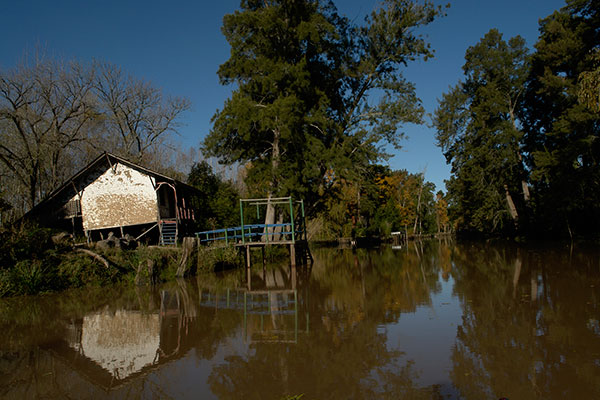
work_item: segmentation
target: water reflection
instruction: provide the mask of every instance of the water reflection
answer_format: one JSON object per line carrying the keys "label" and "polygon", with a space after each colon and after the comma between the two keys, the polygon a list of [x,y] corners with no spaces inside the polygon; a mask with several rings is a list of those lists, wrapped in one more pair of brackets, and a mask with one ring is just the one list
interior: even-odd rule
{"label": "water reflection", "polygon": [[475,399],[507,397],[511,399],[600,398],[600,331],[599,314],[600,260],[597,249],[526,249],[508,245],[470,244],[432,241],[411,243],[399,249],[355,250],[314,250],[315,264],[310,268],[292,268],[286,265],[253,268],[249,277],[242,270],[221,277],[205,276],[189,281],[179,280],[157,288],[109,288],[0,302],[0,383],[1,398],[128,397],[251,399],[281,399],[284,395],[305,393],[305,398],[399,398],[430,399],[453,398]]}
{"label": "water reflection", "polygon": [[[155,363],[160,346],[160,323],[158,314],[144,314],[134,311],[118,310],[113,313],[109,311],[84,316],[82,320],[68,326],[69,335],[66,339],[67,345],[80,359],[84,358],[103,369],[116,380],[121,380],[141,371],[145,367]],[[61,349],[57,346],[55,350]]]}
{"label": "water reflection", "polygon": [[457,345],[453,353],[453,380],[466,398],[485,398],[491,394],[510,393],[510,398],[600,398],[600,336],[590,325],[590,321],[597,321],[599,313],[598,290],[598,255],[596,250],[590,251],[582,249],[574,256],[568,252],[546,249],[542,252],[510,248],[486,250],[472,245],[455,254],[455,259],[462,267],[455,270],[455,286],[457,294],[463,303],[462,323],[457,332]]}

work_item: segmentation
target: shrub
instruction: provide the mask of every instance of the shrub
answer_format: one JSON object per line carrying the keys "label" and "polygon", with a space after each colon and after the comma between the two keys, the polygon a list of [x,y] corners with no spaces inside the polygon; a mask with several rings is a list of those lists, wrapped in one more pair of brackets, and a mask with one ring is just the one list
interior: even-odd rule
{"label": "shrub", "polygon": [[62,262],[58,265],[59,284],[55,286],[57,290],[68,287],[79,287],[89,285],[102,285],[119,281],[121,275],[119,269],[112,265],[108,268],[98,262],[89,256],[81,253],[69,253],[64,255]]}
{"label": "shrub", "polygon": [[2,230],[0,232],[0,268],[5,269],[13,269],[19,261],[44,258],[47,250],[53,249],[53,244],[51,238],[51,230],[33,225],[27,226],[23,225],[17,228]]}
{"label": "shrub", "polygon": [[203,271],[205,272],[235,268],[243,265],[243,258],[234,246],[219,247],[213,246],[201,246],[198,251],[198,271]]}

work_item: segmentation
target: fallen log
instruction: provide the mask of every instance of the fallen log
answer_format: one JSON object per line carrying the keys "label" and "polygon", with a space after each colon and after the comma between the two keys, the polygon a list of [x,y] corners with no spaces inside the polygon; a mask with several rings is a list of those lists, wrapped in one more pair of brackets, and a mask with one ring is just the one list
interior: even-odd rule
{"label": "fallen log", "polygon": [[79,248],[75,250],[78,252],[84,253],[92,257],[96,260],[102,263],[107,269],[110,268],[110,264],[108,260],[100,255],[90,250],[82,248]]}

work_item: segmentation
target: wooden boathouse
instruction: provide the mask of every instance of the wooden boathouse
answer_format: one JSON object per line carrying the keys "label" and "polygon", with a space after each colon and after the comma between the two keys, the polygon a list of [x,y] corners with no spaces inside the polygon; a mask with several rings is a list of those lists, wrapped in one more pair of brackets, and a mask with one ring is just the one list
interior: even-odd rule
{"label": "wooden boathouse", "polygon": [[[294,201],[292,197],[277,197],[279,198],[240,199],[240,226],[206,231],[196,233],[196,237],[199,244],[208,244],[226,246],[234,246],[244,250],[247,270],[251,268],[251,249],[261,249],[264,264],[264,251],[266,246],[288,246],[291,266],[295,266],[298,261],[304,264],[308,260],[313,261],[308,245],[306,227],[306,220],[303,200]],[[270,206],[276,208],[276,215],[279,215],[279,222],[274,224],[256,223]]]}
{"label": "wooden boathouse", "polygon": [[128,234],[139,240],[143,237],[151,243],[157,243],[161,245],[174,245],[180,237],[193,234],[195,222],[194,197],[199,195],[199,190],[184,183],[109,153],[105,152],[52,192],[45,199],[26,214],[23,219],[35,220],[42,225],[71,232],[75,235],[85,235],[89,242],[103,239],[111,232],[118,238]]}

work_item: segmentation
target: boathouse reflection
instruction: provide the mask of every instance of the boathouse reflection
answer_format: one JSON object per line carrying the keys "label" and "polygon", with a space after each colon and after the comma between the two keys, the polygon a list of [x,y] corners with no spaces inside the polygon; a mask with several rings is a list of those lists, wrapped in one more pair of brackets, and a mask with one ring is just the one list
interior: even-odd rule
{"label": "boathouse reflection", "polygon": [[[230,287],[220,287],[179,280],[151,293],[138,294],[138,298],[147,297],[154,299],[138,309],[100,310],[68,323],[66,329],[67,333],[62,340],[48,347],[51,352],[84,376],[89,381],[106,389],[111,389],[121,386],[126,382],[148,373],[169,360],[180,358],[193,349],[202,358],[212,358],[223,339],[242,329],[244,341],[251,343],[297,343],[299,330],[299,316],[304,300],[298,291],[297,284],[306,282],[311,269],[290,267],[274,267],[258,271],[246,280]],[[308,314],[303,318],[304,332],[308,332]]]}

